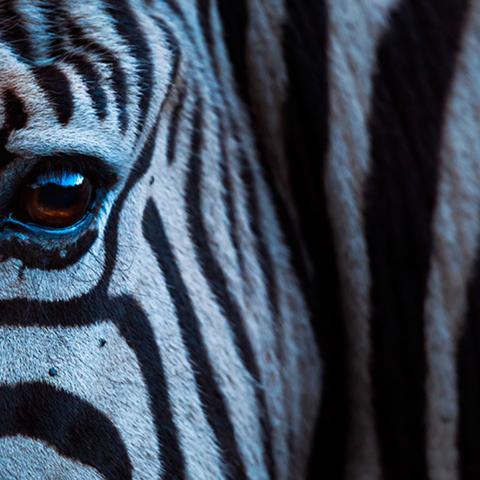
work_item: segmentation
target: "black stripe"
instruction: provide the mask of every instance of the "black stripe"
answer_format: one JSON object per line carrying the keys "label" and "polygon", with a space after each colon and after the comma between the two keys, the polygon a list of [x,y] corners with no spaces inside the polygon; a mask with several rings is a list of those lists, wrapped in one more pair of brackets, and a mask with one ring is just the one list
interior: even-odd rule
{"label": "black stripe", "polygon": [[[200,23],[209,56],[209,62],[214,72],[216,78],[219,79],[222,74],[222,67],[219,63],[219,60],[216,54],[214,34],[211,22],[212,8],[212,4],[211,0],[197,0],[197,8],[199,12]],[[232,3],[230,4],[233,6],[240,2]],[[222,94],[225,97],[224,91]]]}
{"label": "black stripe", "polygon": [[[179,17],[184,20],[184,15],[177,1],[178,0],[165,0],[165,4],[169,6],[172,11]],[[149,4],[150,4],[155,0],[149,0]]]}
{"label": "black stripe", "polygon": [[[165,0],[164,4],[168,5],[171,10],[178,16],[182,18],[184,17],[183,12],[180,7],[177,1],[178,0]],[[152,4],[154,0],[148,0],[148,4]]]}
{"label": "black stripe", "polygon": [[71,394],[44,383],[21,383],[14,386],[0,386],[0,437],[21,435],[40,440],[55,448],[59,454],[94,468],[107,480],[130,480],[132,476],[132,467],[127,450],[117,429],[105,415],[83,400]]}
{"label": "black stripe", "polygon": [[211,249],[206,228],[203,220],[201,188],[202,174],[202,160],[201,156],[203,145],[203,107],[200,99],[196,106],[194,115],[191,154],[186,189],[186,200],[190,235],[194,242],[196,256],[205,277],[221,311],[228,322],[233,333],[240,357],[243,364],[256,383],[256,398],[259,410],[259,415],[266,458],[266,464],[271,478],[274,478],[274,473],[271,439],[270,435],[272,430],[264,391],[261,387],[261,379],[259,369],[238,306],[229,292],[226,278],[224,273]]}
{"label": "black stripe", "polygon": [[468,307],[464,327],[459,344],[457,362],[458,386],[459,400],[458,445],[460,457],[459,468],[461,480],[472,480],[480,478],[480,444],[479,440],[480,424],[480,330],[480,250],[479,250],[468,288]]}
{"label": "black stripe", "polygon": [[[285,353],[282,347],[282,340],[284,337],[284,327],[280,310],[279,288],[275,273],[275,261],[268,247],[261,221],[261,215],[260,201],[254,176],[245,151],[241,146],[239,159],[240,165],[240,174],[246,196],[247,204],[249,225],[254,237],[255,256],[259,264],[262,274],[262,282],[266,286],[267,300],[272,317],[275,333],[275,353],[281,365],[285,365],[287,361],[284,357]],[[293,444],[293,436],[294,428],[289,429],[288,442],[291,447]],[[292,400],[287,386],[287,391],[285,395],[285,405],[289,405]],[[274,467],[273,462],[269,469],[273,471]],[[273,460],[273,455],[272,451],[269,455]],[[288,452],[292,455],[295,453],[291,450]],[[265,428],[272,428],[268,424]]]}
{"label": "black stripe", "polygon": [[73,113],[73,107],[74,103],[69,80],[66,76],[60,69],[53,65],[46,65],[48,66],[34,67],[32,70],[40,87],[46,94],[52,107],[57,115],[58,121],[64,125],[67,125],[71,118]]}
{"label": "black stripe", "polygon": [[81,27],[76,23],[72,17],[66,15],[65,20],[70,40],[74,46],[83,50],[99,56],[101,62],[108,66],[111,73],[112,88],[116,104],[119,110],[120,133],[124,133],[128,127],[127,98],[127,93],[128,89],[126,79],[126,75],[122,68],[120,63],[115,54],[107,48],[99,44],[93,39],[88,36]]}
{"label": "black stripe", "polygon": [[123,205],[131,190],[146,172],[151,164],[156,142],[160,119],[159,115],[155,125],[152,129],[137,160],[130,170],[130,174],[122,191],[116,199],[114,207],[109,216],[107,224],[105,228],[104,241],[107,251],[105,255],[106,260],[102,277],[98,284],[104,288],[106,297],[108,294],[108,284],[117,261],[119,226],[120,216]]}
{"label": "black stripe", "polygon": [[[279,318],[279,308],[278,291],[275,280],[273,260],[267,247],[260,223],[260,213],[259,202],[251,170],[248,166],[248,161],[245,151],[240,146],[240,157],[241,175],[246,193],[249,210],[251,214],[249,218],[250,226],[255,238],[257,254],[264,279],[267,286],[270,309],[273,313],[275,319]],[[246,29],[248,23],[247,6],[245,2],[229,3],[229,8],[225,10],[225,2],[220,2],[219,7],[224,14],[229,13],[223,20],[232,20],[236,14],[234,30],[230,23],[223,25],[227,46],[234,51],[231,60],[235,69],[245,67],[242,73],[246,75],[246,57],[243,58],[243,64],[238,64],[242,52],[240,35],[237,29],[240,27]],[[212,8],[211,0],[197,0],[202,28],[212,62],[218,77],[220,70],[214,50],[214,35],[211,22]],[[226,196],[228,213],[231,220],[235,218],[233,211],[231,195],[227,191]],[[223,139],[226,133],[222,123],[220,133],[221,139],[222,156],[225,160],[226,151]],[[223,161],[221,165],[224,181],[228,183],[229,178]],[[233,129],[237,130],[234,119],[230,118]],[[242,32],[241,38],[246,42],[246,31]],[[235,238],[232,234],[233,243],[237,248],[238,242]],[[237,145],[242,143],[236,138]],[[234,223],[230,221],[231,229]],[[232,48],[235,40],[235,49]],[[246,83],[242,86],[246,88]]]}
{"label": "black stripe", "polygon": [[221,179],[223,190],[223,195],[225,203],[229,227],[229,235],[236,254],[237,261],[240,271],[243,281],[247,281],[249,275],[246,275],[245,254],[241,248],[238,233],[239,225],[234,196],[234,183],[232,169],[232,160],[230,153],[226,144],[228,140],[225,129],[224,122],[221,112],[216,112],[219,119],[220,125],[219,139],[221,151],[220,167],[221,169]]}
{"label": "black stripe", "polygon": [[342,479],[345,475],[348,420],[347,406],[346,329],[341,308],[340,283],[336,262],[336,252],[328,210],[324,178],[329,136],[328,69],[328,11],[325,0],[286,1],[287,14],[283,32],[283,49],[289,80],[286,100],[283,115],[289,180],[302,238],[313,267],[311,273],[305,271],[302,250],[297,238],[296,226],[291,220],[268,166],[272,161],[263,148],[262,159],[274,197],[277,209],[287,241],[292,253],[292,259],[312,313],[312,325],[323,361],[322,394],[310,464],[309,479],[323,478]]}
{"label": "black stripe", "polygon": [[152,199],[150,199],[145,210],[143,220],[143,232],[155,255],[164,277],[177,314],[183,341],[188,350],[190,359],[193,364],[192,370],[195,377],[198,392],[206,418],[215,436],[216,443],[219,447],[223,462],[233,479],[247,479],[245,470],[235,438],[234,430],[226,403],[222,393],[215,380],[215,373],[209,358],[199,325],[199,321],[193,306],[164,229],[162,221]]}
{"label": "black stripe", "polygon": [[[266,287],[267,296],[267,300],[272,317],[275,334],[275,352],[281,365],[285,365],[284,351],[281,347],[284,336],[284,331],[282,319],[280,312],[278,287],[275,275],[275,270],[274,261],[267,244],[261,223],[260,203],[252,171],[245,153],[242,148],[239,159],[241,166],[241,175],[246,196],[247,201],[249,225],[254,237],[254,241],[255,255],[260,267],[262,274],[262,280]],[[265,400],[261,397],[260,404],[265,411],[262,418],[263,424],[267,465],[270,477],[272,479],[276,478],[275,461],[270,438],[268,432],[272,432],[272,426],[266,410]],[[254,376],[259,375],[257,366],[253,364],[254,368]],[[292,427],[289,431],[294,432]]]}
{"label": "black stripe", "polygon": [[374,96],[370,123],[371,135],[372,168],[366,191],[366,232],[372,279],[371,300],[372,304],[371,333],[373,354],[372,373],[376,422],[384,474],[387,479],[428,479],[426,463],[425,398],[426,365],[423,314],[432,247],[431,221],[435,205],[440,158],[439,153],[446,101],[451,85],[465,15],[469,2],[465,0],[438,0],[434,5],[428,0],[405,0],[392,13],[388,29],[381,41],[377,55],[377,71],[374,78]]}
{"label": "black stripe", "polygon": [[[177,1],[178,0],[164,0],[164,3],[179,17],[183,18],[183,12],[180,7]],[[146,5],[150,7],[152,6],[155,1],[156,0],[145,0]]]}
{"label": "black stripe", "polygon": [[25,22],[22,16],[16,9],[16,0],[5,0],[0,2],[0,37],[3,43],[4,41],[20,59],[24,61],[31,62],[35,60],[29,33],[25,27]]}
{"label": "black stripe", "polygon": [[248,2],[245,0],[237,0],[233,2],[230,0],[218,0],[217,3],[223,29],[223,34],[226,44],[229,56],[233,66],[234,72],[234,76],[239,93],[246,104],[249,104],[248,83],[247,52],[247,31],[249,23],[249,15]]}
{"label": "black stripe", "polygon": [[176,157],[176,152],[177,140],[179,125],[181,118],[181,114],[184,108],[184,104],[187,94],[187,86],[184,86],[180,91],[178,97],[177,103],[172,113],[171,121],[169,127],[167,145],[167,161],[169,165],[173,165],[175,161]]}
{"label": "black stripe", "polygon": [[[147,386],[150,402],[150,407],[155,425],[160,451],[160,458],[163,468],[162,480],[181,480],[186,478],[184,455],[180,445],[178,430],[174,422],[173,411],[170,403],[168,383],[165,376],[162,358],[156,342],[154,333],[147,317],[139,306],[126,296],[121,302],[123,309],[120,321],[116,322],[118,328],[128,345],[135,353]],[[119,302],[115,303],[115,308],[112,312],[118,319]]]}
{"label": "black stripe", "polygon": [[[195,50],[195,54],[200,56],[200,52],[196,43],[196,38],[191,26],[188,22],[183,11],[178,4],[177,0],[165,0],[164,3],[172,12],[182,25],[183,32],[188,36],[188,38]],[[155,20],[158,21],[158,17],[154,17]],[[152,0],[149,1],[150,4]]]}
{"label": "black stripe", "polygon": [[131,9],[127,0],[104,0],[105,6],[107,11],[116,22],[116,28],[120,36],[124,39],[131,49],[132,56],[137,63],[138,82],[140,87],[141,97],[139,106],[140,110],[138,121],[138,134],[142,131],[146,117],[148,113],[153,89],[153,66],[151,56],[151,52],[149,44],[145,38],[143,30],[137,22],[135,12]]}
{"label": "black stripe", "polygon": [[[231,61],[234,67],[234,73],[238,91],[248,110],[250,101],[248,88],[247,67],[247,31],[249,23],[249,13],[247,1],[229,2],[221,0],[217,3],[223,27],[223,34]],[[279,220],[282,233],[289,247],[292,263],[305,295],[308,299],[310,310],[318,301],[317,291],[313,293],[305,272],[303,250],[298,233],[282,197],[277,188],[271,166],[273,160],[266,155],[267,149],[262,149],[261,129],[257,128],[255,139],[263,169],[262,175],[268,185],[274,204],[274,216]],[[252,180],[248,179],[248,169],[245,151],[240,147],[240,164],[244,170],[242,174],[248,197],[249,210],[255,213],[249,217],[251,229],[255,237],[255,248],[268,292],[270,308],[275,320],[279,317],[279,307],[278,290],[274,275],[274,261],[267,247],[259,217],[259,201],[252,186]],[[215,55],[213,31],[211,24],[211,12],[212,4],[210,0],[199,0],[199,6],[201,23],[214,70],[217,76],[221,75],[221,68]],[[265,442],[269,472],[274,472],[273,454],[269,450],[269,439]],[[281,361],[284,354],[280,342],[276,342],[276,352]],[[230,127],[235,132],[238,128],[232,112],[230,112]],[[335,435],[340,426],[333,419],[331,432]],[[249,110],[254,126],[256,122],[254,109]],[[331,410],[324,416],[329,422],[332,418]],[[332,376],[337,382],[342,377],[334,372]],[[331,446],[332,437],[327,433],[325,437]],[[315,26],[322,25],[325,21],[322,16]],[[293,445],[292,430],[290,430],[289,443]],[[327,254],[328,263],[333,261],[333,255]],[[265,430],[271,430],[267,417]],[[292,163],[298,162],[298,158],[293,154]],[[332,286],[332,277],[329,277],[327,285]],[[293,459],[295,454],[293,449],[289,452]],[[316,52],[320,43],[316,43],[314,48]],[[328,296],[328,302],[332,301],[332,296]],[[338,408],[339,403],[331,402]],[[316,85],[323,85],[318,80]],[[315,139],[320,137],[315,133]],[[319,161],[317,155],[314,161]],[[237,139],[238,145],[242,143]],[[310,183],[314,177],[309,178]],[[320,65],[326,65],[325,61]]]}
{"label": "black stripe", "polygon": [[[220,165],[222,178],[222,184],[224,188],[224,195],[229,223],[229,233],[244,280],[246,279],[245,272],[244,256],[241,250],[237,236],[236,230],[238,222],[234,206],[233,193],[232,174],[230,166],[230,161],[226,145],[227,138],[225,122],[228,118],[229,123],[233,125],[233,121],[229,116],[225,117],[220,110],[216,109],[216,114],[219,119],[220,125],[220,133],[221,161]],[[212,5],[210,0],[197,0],[197,7],[199,11],[201,27],[210,57],[210,62],[217,78],[220,76],[220,67],[215,52],[212,26],[211,23],[211,11]],[[227,102],[223,89],[221,89],[222,99],[226,106]]]}
{"label": "black stripe", "polygon": [[[68,78],[64,74],[60,69],[53,65],[47,66],[33,67],[32,71],[40,87],[46,94],[61,123],[66,125],[69,121],[73,112],[73,99]],[[3,40],[6,41],[15,52],[24,59],[30,62],[34,62],[36,58],[32,58],[32,50],[29,35],[24,26],[24,21],[20,14],[14,8],[16,2],[5,2],[0,5],[2,14],[7,15],[0,23],[0,32]]]}
{"label": "black stripe", "polygon": [[18,97],[14,91],[10,90],[6,90],[3,94],[4,116],[3,124],[0,130],[0,169],[4,168],[13,160],[15,156],[5,148],[10,135],[13,131],[18,130],[26,126],[28,120],[28,116],[25,111],[25,107],[22,100]]}
{"label": "black stripe", "polygon": [[[254,236],[256,253],[267,289],[269,306],[275,321],[280,317],[278,291],[274,274],[274,263],[266,243],[260,223],[260,215],[259,202],[246,155],[241,146],[240,156],[241,174],[247,196],[247,201],[250,213],[249,222]],[[236,74],[240,76],[240,92],[247,102],[246,53],[246,30],[248,23],[248,10],[245,2],[240,1],[231,3],[226,8],[226,2],[217,3],[221,14],[227,15],[222,20],[228,23],[223,25],[223,31],[234,68]],[[210,57],[211,62],[217,77],[221,75],[221,69],[215,51],[215,40],[211,22],[212,10],[212,0],[197,0],[201,26]],[[266,463],[270,478],[275,478],[276,474],[274,457],[270,436],[271,426],[265,400],[262,395],[257,393],[257,399],[261,408],[264,412],[261,416],[266,459]],[[230,235],[240,267],[244,273],[243,257],[240,251],[235,231],[236,217],[232,204],[230,186],[225,193]],[[222,161],[221,165],[224,184],[228,184],[230,180],[227,166]],[[229,120],[232,129],[236,132],[237,128],[234,118],[231,114]],[[282,353],[279,348],[280,342],[276,343],[276,351],[281,361]],[[222,155],[225,159],[225,149],[222,141]],[[222,124],[221,136],[226,135]],[[279,325],[279,336],[281,339],[281,325]],[[242,143],[236,138],[237,144]],[[224,91],[221,96],[225,97]]]}
{"label": "black stripe", "polygon": [[[240,159],[243,179],[247,193],[247,199],[252,215],[249,219],[251,228],[255,237],[257,256],[266,283],[270,308],[275,321],[279,316],[278,295],[273,273],[273,261],[266,245],[259,223],[259,206],[250,171],[247,165],[246,155],[243,151]],[[265,397],[263,391],[256,390],[257,402],[261,411],[260,417],[265,454],[265,460],[270,479],[276,478],[275,463],[270,433],[272,428]],[[214,42],[214,36],[211,23],[212,7],[211,0],[197,0],[197,8],[199,12],[200,22],[212,65],[218,78],[220,74],[220,67],[215,53]],[[224,305],[224,296],[227,297],[226,313],[232,313],[240,319],[238,307],[229,296],[225,278],[224,277],[214,292],[220,305]],[[228,204],[231,200],[227,194],[227,213],[229,217],[230,233],[240,266],[242,266],[242,258],[239,254],[238,245],[233,229],[235,216],[232,208]],[[204,268],[210,272],[209,282],[216,285],[214,277],[218,274],[223,274],[219,265],[212,262],[213,256],[206,255]],[[245,332],[239,326],[239,321],[232,321],[237,327],[236,335],[241,344],[247,347],[249,354],[253,360],[253,354]],[[260,383],[260,374],[256,362],[244,359],[244,363],[258,383]],[[241,2],[236,2],[229,7],[237,14]],[[220,166],[223,170],[223,180],[228,182],[228,177],[222,162]],[[230,117],[230,123],[236,128],[234,120]],[[237,18],[237,22],[242,21],[244,18]],[[228,31],[230,25],[224,26]],[[222,136],[226,133],[222,131]]]}

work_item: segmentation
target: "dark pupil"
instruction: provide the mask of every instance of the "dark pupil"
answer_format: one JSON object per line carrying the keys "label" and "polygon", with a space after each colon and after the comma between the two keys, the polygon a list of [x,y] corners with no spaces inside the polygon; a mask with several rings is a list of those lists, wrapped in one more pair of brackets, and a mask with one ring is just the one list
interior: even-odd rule
{"label": "dark pupil", "polygon": [[53,184],[48,184],[38,189],[38,201],[45,209],[63,211],[70,210],[80,203],[83,203],[83,190],[81,185],[77,186],[65,187]]}
{"label": "dark pupil", "polygon": [[91,201],[92,189],[90,182],[84,177],[82,181],[79,185],[66,186],[51,182],[41,186],[29,186],[24,195],[24,210],[30,221],[47,227],[58,228],[70,226],[80,220],[84,215]]}

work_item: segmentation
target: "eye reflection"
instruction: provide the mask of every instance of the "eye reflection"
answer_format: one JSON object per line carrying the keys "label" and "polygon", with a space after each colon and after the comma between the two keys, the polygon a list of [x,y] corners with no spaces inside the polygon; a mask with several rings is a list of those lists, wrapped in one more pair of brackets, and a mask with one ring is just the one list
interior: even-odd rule
{"label": "eye reflection", "polygon": [[63,228],[71,226],[80,220],[86,213],[92,200],[93,186],[89,179],[77,172],[69,171],[50,171],[42,174],[35,178],[34,181],[24,186],[20,194],[20,203],[22,215],[26,221],[48,228]]}

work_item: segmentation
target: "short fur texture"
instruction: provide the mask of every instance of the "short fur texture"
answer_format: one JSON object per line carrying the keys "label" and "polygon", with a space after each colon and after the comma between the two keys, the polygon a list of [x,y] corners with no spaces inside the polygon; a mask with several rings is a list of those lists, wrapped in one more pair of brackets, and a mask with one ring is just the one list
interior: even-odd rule
{"label": "short fur texture", "polygon": [[[320,392],[320,360],[310,324],[310,314],[260,156],[248,109],[239,91],[224,25],[226,10],[222,2],[124,1],[49,2],[0,2],[1,114],[0,144],[4,209],[0,274],[0,336],[2,340],[0,405],[0,456],[2,479],[74,478],[139,479],[301,478],[305,475]],[[99,184],[101,200],[88,226],[65,235],[52,235],[31,226],[12,225],[8,211],[26,177],[36,168],[56,169],[66,161]],[[258,55],[272,55],[272,62],[257,70],[258,82],[276,82],[258,116],[272,136],[274,150],[283,116],[267,114],[282,109],[286,80],[281,41],[285,12],[254,1],[244,5],[247,14],[243,39],[260,49],[245,64],[252,73]],[[262,38],[254,37],[266,25]]]}
{"label": "short fur texture", "polygon": [[[480,476],[479,443],[479,222],[478,167],[480,148],[479,6],[471,0],[195,0],[0,0],[0,475],[1,479],[220,479],[471,480]],[[86,225],[59,235],[13,221],[10,214],[23,184],[36,168],[55,169],[64,162],[96,181],[98,198]]]}

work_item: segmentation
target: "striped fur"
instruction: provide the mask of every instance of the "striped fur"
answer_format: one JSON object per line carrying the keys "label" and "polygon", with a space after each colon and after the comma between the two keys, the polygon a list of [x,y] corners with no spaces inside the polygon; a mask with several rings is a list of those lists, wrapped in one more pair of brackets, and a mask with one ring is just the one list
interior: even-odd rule
{"label": "striped fur", "polygon": [[[4,232],[0,271],[2,370],[0,441],[2,479],[70,478],[141,479],[297,478],[304,475],[320,390],[319,359],[310,328],[308,311],[262,168],[247,112],[239,96],[227,46],[223,40],[223,13],[214,2],[198,2],[194,9],[186,3],[109,1],[57,2],[1,2],[0,7],[2,119],[1,150],[6,203],[20,180],[41,158],[80,158],[96,177],[108,179],[105,198],[94,223],[81,237],[62,240]],[[266,36],[263,48],[277,48],[277,40]],[[270,12],[279,35],[283,20]],[[257,5],[259,19],[266,18],[261,4]],[[271,103],[282,99],[272,91]]]}
{"label": "striped fur", "polygon": [[0,1],[0,211],[4,217],[21,182],[40,162],[74,161],[104,186],[104,198],[89,228],[62,238],[15,231],[0,225],[0,479],[301,479],[388,480],[392,479],[469,480],[480,475],[478,448],[480,386],[478,374],[479,198],[477,184],[480,144],[479,7],[472,0],[239,0],[120,0]]}
{"label": "striped fur", "polygon": [[337,262],[344,307],[338,321],[345,325],[346,367],[346,411],[336,410],[341,422],[347,414],[346,432],[329,433],[341,437],[339,457],[346,459],[343,465],[328,463],[321,466],[327,477],[362,479],[428,478],[433,480],[477,478],[480,466],[476,455],[476,379],[478,369],[474,331],[467,328],[475,323],[473,310],[478,234],[476,179],[479,121],[477,108],[480,86],[477,70],[478,8],[474,2],[440,1],[391,1],[357,2],[355,6],[332,2],[330,8],[329,68],[330,130],[327,166],[323,178],[335,241]]}

